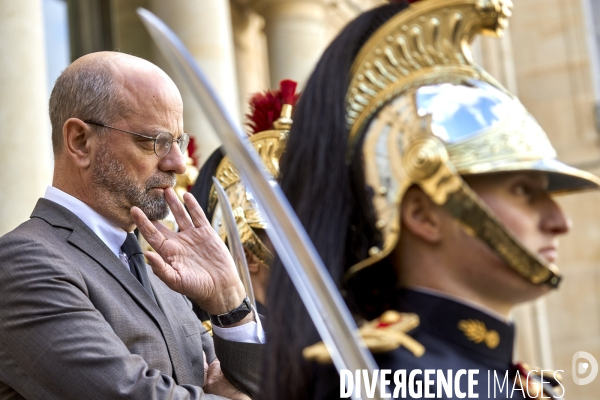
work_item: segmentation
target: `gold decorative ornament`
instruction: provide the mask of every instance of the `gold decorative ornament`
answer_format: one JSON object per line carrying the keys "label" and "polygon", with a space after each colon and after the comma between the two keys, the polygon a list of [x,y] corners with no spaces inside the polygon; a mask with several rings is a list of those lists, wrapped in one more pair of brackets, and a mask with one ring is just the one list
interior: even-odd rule
{"label": "gold decorative ornament", "polygon": [[182,174],[176,174],[176,183],[174,189],[177,195],[181,202],[183,202],[183,195],[187,192],[189,187],[194,185],[198,177],[199,173],[198,168],[194,165],[194,161],[189,153],[187,149],[185,153],[186,163],[186,171]]}
{"label": "gold decorative ornament", "polygon": [[347,163],[363,172],[365,184],[374,195],[369,199],[373,208],[376,227],[381,234],[381,243],[373,243],[368,258],[351,267],[345,276],[346,280],[390,254],[397,244],[400,234],[400,207],[403,196],[410,186],[417,184],[437,204],[443,207],[458,220],[468,233],[481,239],[518,273],[535,284],[548,284],[556,288],[560,280],[558,269],[524,247],[518,238],[507,229],[461,177],[468,175],[530,170],[547,172],[549,179],[549,193],[560,193],[600,187],[600,180],[592,174],[568,166],[556,160],[556,153],[543,130],[518,99],[473,61],[469,45],[477,34],[501,36],[511,14],[512,4],[511,0],[425,0],[414,3],[393,17],[376,31],[362,48],[354,62],[347,94],[346,121],[350,130],[347,152]]}
{"label": "gold decorative ornament", "polygon": [[[369,350],[374,353],[379,353],[388,352],[403,346],[412,353],[416,357],[420,357],[425,353],[425,347],[406,333],[415,328],[419,325],[419,319],[418,315],[410,313],[401,313],[392,310],[388,310],[378,318],[365,324],[359,328],[359,332]],[[332,362],[330,355],[324,343],[320,342],[303,349],[303,357],[309,361],[314,361],[323,364],[328,364]]]}
{"label": "gold decorative ornament", "polygon": [[484,343],[489,349],[494,349],[500,344],[500,337],[497,331],[493,330],[487,330],[484,322],[477,320],[470,319],[468,320],[460,320],[457,327],[463,332],[467,339],[477,344]]}
{"label": "gold decorative ornament", "polygon": [[[225,191],[232,207],[238,230],[243,246],[260,260],[267,267],[271,266],[274,260],[274,255],[256,233],[255,229],[264,230],[268,228],[268,224],[252,195],[248,190],[236,168],[228,157],[224,157],[216,169],[215,176]],[[292,81],[282,81],[280,94],[282,104],[278,104],[279,100],[274,100],[281,108],[278,119],[272,122],[272,129],[259,132],[250,136],[249,140],[259,155],[265,168],[273,180],[277,179],[279,175],[279,160],[285,150],[289,130],[293,122],[291,118],[293,105],[295,98],[296,83]],[[222,216],[215,190],[213,186],[210,193],[208,207],[209,212],[213,212],[212,224],[225,242],[226,232],[222,223]],[[266,107],[274,107],[272,103]]]}
{"label": "gold decorative ornament", "polygon": [[205,320],[207,321],[202,321],[202,324],[203,326],[207,331],[212,338],[213,334],[212,324],[210,320]]}
{"label": "gold decorative ornament", "polygon": [[[245,248],[252,252],[266,266],[271,266],[274,259],[273,254],[253,229],[267,229],[268,225],[252,195],[247,189],[234,165],[228,157],[224,157],[215,172],[215,176],[225,191],[232,206],[239,234]],[[252,135],[249,140],[257,151],[267,170],[275,180],[279,174],[279,158],[284,151],[287,138],[287,131],[271,130]],[[209,202],[209,210],[214,210],[212,224],[223,240],[226,240],[226,233],[222,221],[222,215],[217,203],[216,193],[212,187]]]}

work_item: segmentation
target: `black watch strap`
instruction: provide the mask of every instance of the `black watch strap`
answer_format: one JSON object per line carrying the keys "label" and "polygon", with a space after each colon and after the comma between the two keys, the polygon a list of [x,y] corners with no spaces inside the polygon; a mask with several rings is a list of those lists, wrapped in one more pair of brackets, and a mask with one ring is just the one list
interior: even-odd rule
{"label": "black watch strap", "polygon": [[244,319],[252,310],[249,298],[246,296],[241,305],[227,313],[217,315],[209,314],[211,322],[214,325],[221,327],[232,325]]}

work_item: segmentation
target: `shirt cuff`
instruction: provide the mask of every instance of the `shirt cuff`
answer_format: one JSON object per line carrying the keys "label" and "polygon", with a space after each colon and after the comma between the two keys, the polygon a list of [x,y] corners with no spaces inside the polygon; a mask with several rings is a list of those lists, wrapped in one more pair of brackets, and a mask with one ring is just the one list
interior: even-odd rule
{"label": "shirt cuff", "polygon": [[255,319],[256,320],[242,325],[229,328],[219,327],[214,325],[212,326],[213,332],[221,338],[229,341],[247,343],[265,343],[265,334],[258,314],[254,307],[252,307]]}

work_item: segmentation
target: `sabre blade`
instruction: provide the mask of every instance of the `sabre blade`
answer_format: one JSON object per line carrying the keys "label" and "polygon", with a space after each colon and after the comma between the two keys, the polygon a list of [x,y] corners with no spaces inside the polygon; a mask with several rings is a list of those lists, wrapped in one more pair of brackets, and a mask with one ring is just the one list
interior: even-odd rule
{"label": "sabre blade", "polygon": [[[272,228],[268,233],[273,244],[329,352],[335,365],[338,370],[347,369],[353,371],[361,369],[373,372],[378,367],[358,333],[357,326],[332,279],[318,255],[307,234],[278,185],[271,186],[267,178],[267,173],[256,152],[248,142],[246,135],[227,113],[189,52],[173,32],[159,19],[149,11],[138,8],[138,13],[156,44],[166,58],[182,77],[202,107],[207,117],[222,141],[228,155],[242,175]],[[381,392],[376,388],[376,394]]]}
{"label": "sabre blade", "polygon": [[231,253],[237,268],[237,271],[244,286],[247,294],[256,311],[256,304],[248,266],[239,232],[230,202],[223,188],[217,179],[213,176],[213,182],[221,210],[222,218],[227,235],[227,239]]}

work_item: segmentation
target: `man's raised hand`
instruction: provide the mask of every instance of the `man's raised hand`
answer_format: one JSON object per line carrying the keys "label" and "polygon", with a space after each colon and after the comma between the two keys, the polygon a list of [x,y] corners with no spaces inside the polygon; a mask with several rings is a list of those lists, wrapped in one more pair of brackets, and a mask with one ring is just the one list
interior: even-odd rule
{"label": "man's raised hand", "polygon": [[189,216],[172,188],[166,188],[165,197],[179,227],[180,232],[174,232],[157,221],[150,221],[138,207],[131,208],[131,215],[141,234],[157,253],[146,251],[145,255],[155,274],[172,289],[195,300],[199,306],[211,314],[220,314],[225,313],[239,306],[247,295],[237,274],[233,260],[227,248],[216,232],[212,228],[199,204],[189,192],[184,195],[184,201],[189,211]]}

